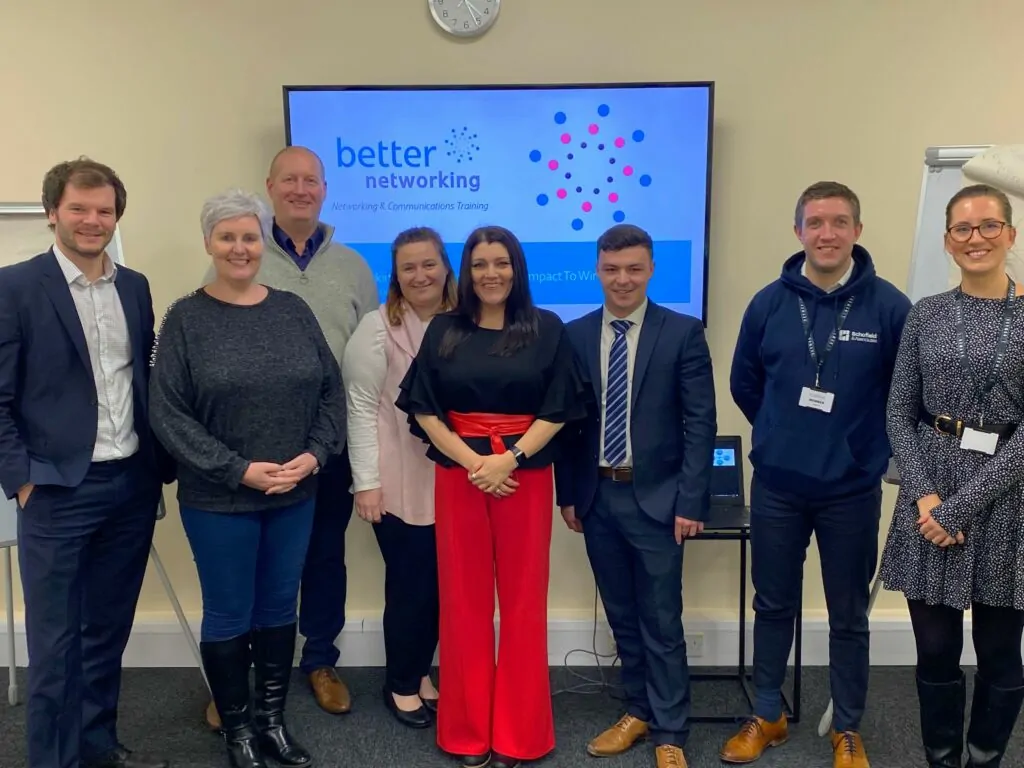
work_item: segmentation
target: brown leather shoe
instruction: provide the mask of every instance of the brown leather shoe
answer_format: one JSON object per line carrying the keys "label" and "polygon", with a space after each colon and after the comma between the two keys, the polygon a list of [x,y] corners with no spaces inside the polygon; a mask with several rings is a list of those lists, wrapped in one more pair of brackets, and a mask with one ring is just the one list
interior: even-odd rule
{"label": "brown leather shoe", "polygon": [[222,727],[222,722],[215,704],[212,700],[208,704],[205,715],[208,726],[212,731],[217,732],[221,731]]}
{"label": "brown leather shoe", "polygon": [[345,714],[351,711],[351,699],[349,691],[334,668],[321,668],[313,671],[309,676],[309,681],[317,702],[322,709],[331,714]]}
{"label": "brown leather shoe", "polygon": [[788,720],[784,714],[778,721],[769,722],[759,717],[755,717],[747,721],[736,735],[726,742],[718,755],[723,762],[734,764],[744,764],[753,762],[760,758],[768,747],[776,747],[788,741]]}
{"label": "brown leather shoe", "polygon": [[659,745],[655,751],[657,768],[689,768],[684,755],[683,751],[680,747],[672,745]]}
{"label": "brown leather shoe", "polygon": [[859,733],[852,731],[837,733],[833,731],[831,735],[831,740],[834,753],[833,762],[834,768],[869,768],[869,762]]}
{"label": "brown leather shoe", "polygon": [[603,732],[588,743],[587,751],[591,756],[604,757],[622,754],[647,735],[648,731],[648,724],[629,714],[622,717],[617,723]]}

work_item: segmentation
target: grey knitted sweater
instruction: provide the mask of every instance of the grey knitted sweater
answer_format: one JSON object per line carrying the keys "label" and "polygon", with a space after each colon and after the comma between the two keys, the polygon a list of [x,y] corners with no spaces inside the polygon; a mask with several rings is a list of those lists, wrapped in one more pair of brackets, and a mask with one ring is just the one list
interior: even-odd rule
{"label": "grey knitted sweater", "polygon": [[339,367],[309,307],[296,295],[271,289],[266,299],[256,305],[244,306],[222,302],[199,290],[175,302],[164,317],[153,354],[150,384],[150,419],[155,436],[178,463],[178,499],[182,505],[215,512],[247,512],[289,505],[311,497],[317,488],[314,474],[289,493],[271,496],[240,483],[250,461],[285,463],[306,451],[314,455],[322,467],[335,448],[344,423],[344,402],[341,392]]}
{"label": "grey knitted sweater", "polygon": [[[331,225],[321,223],[326,230],[324,241],[305,270],[300,270],[291,257],[282,250],[268,231],[265,235],[264,252],[256,281],[269,287],[291,292],[302,298],[309,306],[316,318],[340,368],[346,345],[364,315],[377,309],[380,305],[379,292],[368,264],[358,252],[332,239],[336,229]],[[346,445],[346,426],[342,422],[338,443],[339,453]],[[203,282],[211,282],[214,274],[211,266]]]}

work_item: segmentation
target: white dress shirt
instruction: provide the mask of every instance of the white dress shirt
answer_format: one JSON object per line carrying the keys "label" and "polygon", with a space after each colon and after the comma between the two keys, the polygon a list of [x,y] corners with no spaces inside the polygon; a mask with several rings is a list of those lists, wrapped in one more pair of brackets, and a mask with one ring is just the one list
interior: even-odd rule
{"label": "white dress shirt", "polygon": [[138,438],[134,426],[132,352],[126,318],[116,285],[117,266],[104,254],[104,274],[90,284],[82,272],[55,244],[52,250],[65,277],[84,332],[97,394],[97,432],[92,461],[101,462],[129,457],[138,450]]}
{"label": "white dress shirt", "polygon": [[632,467],[630,427],[631,413],[632,383],[637,346],[643,320],[649,301],[645,298],[642,304],[629,315],[623,318],[615,317],[605,305],[603,312],[600,353],[601,375],[601,420],[600,443],[600,466],[610,466],[605,457],[604,443],[605,437],[608,372],[609,355],[616,333],[610,323],[620,319],[631,321],[633,324],[626,333],[627,357],[626,458],[619,466]]}

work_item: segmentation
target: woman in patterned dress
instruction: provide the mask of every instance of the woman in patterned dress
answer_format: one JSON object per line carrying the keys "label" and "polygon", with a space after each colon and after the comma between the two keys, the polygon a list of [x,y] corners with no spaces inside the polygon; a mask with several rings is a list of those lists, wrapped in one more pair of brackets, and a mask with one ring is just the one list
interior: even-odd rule
{"label": "woman in patterned dress", "polygon": [[929,767],[960,768],[964,747],[965,677],[960,667],[964,610],[972,609],[972,631],[977,663],[970,725],[967,735],[968,767],[999,766],[1024,698],[1021,645],[1024,622],[1024,429],[1015,429],[1024,419],[1024,293],[1006,274],[1007,252],[1015,240],[1011,206],[1005,194],[985,184],[962,188],[946,205],[945,247],[962,271],[958,288],[920,300],[908,316],[898,355],[888,405],[887,428],[902,479],[899,494],[879,573],[887,589],[901,591],[907,599],[917,646],[917,676],[923,744]]}

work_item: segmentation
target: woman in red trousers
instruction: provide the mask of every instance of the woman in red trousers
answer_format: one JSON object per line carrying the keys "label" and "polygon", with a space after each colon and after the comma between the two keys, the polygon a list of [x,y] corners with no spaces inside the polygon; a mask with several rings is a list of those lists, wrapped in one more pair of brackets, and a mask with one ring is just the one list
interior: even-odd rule
{"label": "woman in red trousers", "polygon": [[[437,729],[440,749],[460,757],[466,768],[509,768],[545,756],[555,747],[547,652],[547,601],[553,504],[553,439],[565,422],[585,417],[584,391],[563,323],[554,313],[533,306],[523,248],[512,233],[496,226],[474,230],[465,244],[460,271],[458,309],[434,317],[399,392],[397,406],[410,415],[411,430],[429,443],[428,456],[435,461],[435,509],[440,599],[440,692]],[[500,615],[499,648],[496,664],[494,635],[495,581]]]}

